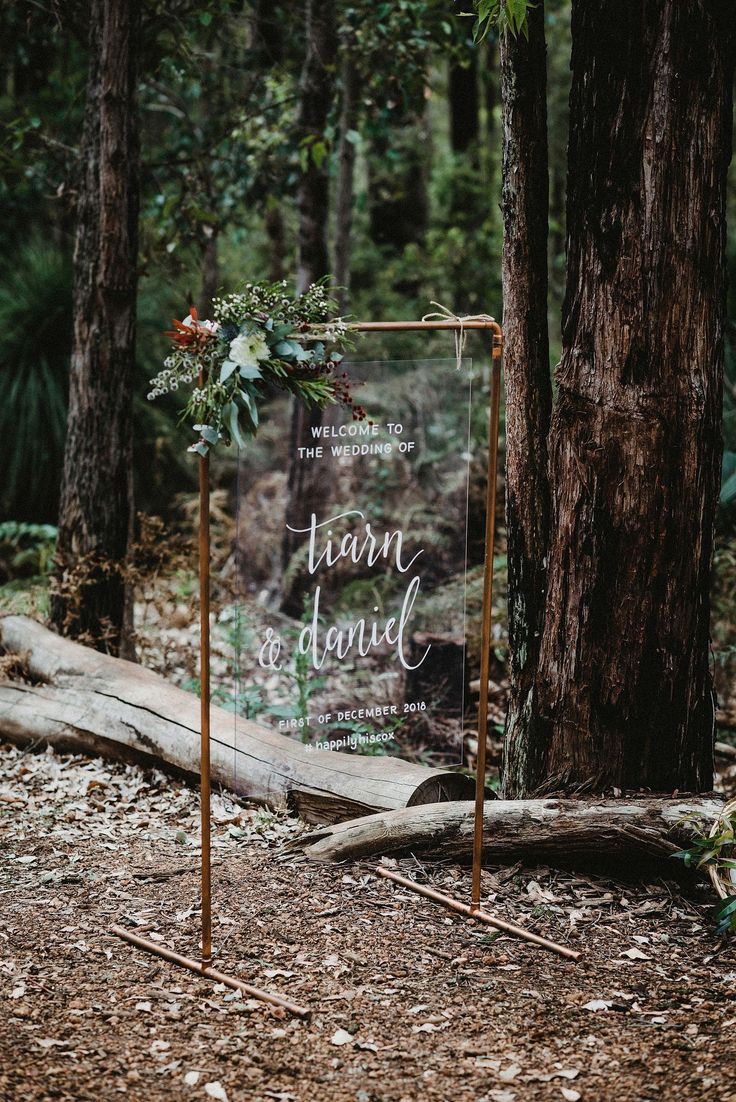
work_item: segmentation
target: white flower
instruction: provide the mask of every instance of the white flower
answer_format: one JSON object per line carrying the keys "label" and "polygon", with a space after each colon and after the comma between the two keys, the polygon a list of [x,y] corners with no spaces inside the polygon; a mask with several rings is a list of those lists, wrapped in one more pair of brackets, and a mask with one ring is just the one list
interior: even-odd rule
{"label": "white flower", "polygon": [[265,339],[260,332],[246,334],[240,334],[230,343],[229,354],[229,359],[240,367],[256,367],[259,361],[269,359],[270,352]]}

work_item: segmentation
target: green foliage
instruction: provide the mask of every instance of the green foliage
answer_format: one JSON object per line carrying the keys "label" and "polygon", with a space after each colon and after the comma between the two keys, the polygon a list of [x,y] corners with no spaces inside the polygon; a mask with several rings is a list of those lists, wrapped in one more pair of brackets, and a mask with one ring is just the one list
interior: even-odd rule
{"label": "green foliage", "polygon": [[0,516],[12,516],[21,520],[40,521],[55,519],[65,434],[68,368],[71,345],[71,285],[68,261],[59,249],[34,238],[15,253],[12,265],[5,268],[0,279],[0,331],[3,335],[0,351],[0,389],[4,397],[0,407],[0,432],[4,441],[3,479],[0,488]]}
{"label": "green foliage", "polygon": [[[702,869],[713,868],[719,873],[724,872],[730,874],[736,867],[736,861],[733,857],[736,825],[733,817],[727,814],[721,814],[717,829],[706,834],[702,828],[702,820],[697,816],[691,816],[687,819],[692,825],[693,836],[691,846],[671,856],[682,861],[687,868]],[[736,895],[728,895],[715,909],[716,932],[720,935],[730,932],[736,931]]]}
{"label": "green foliage", "polygon": [[716,932],[719,937],[736,931],[736,895],[728,895],[715,910]]}
{"label": "green foliage", "polygon": [[736,499],[736,359],[731,343],[726,341],[725,352],[723,422],[724,449],[722,463],[722,477],[720,495],[720,506],[730,506]]}
{"label": "green foliage", "polygon": [[46,576],[51,570],[56,543],[57,529],[51,525],[25,523],[14,521],[0,522],[0,584],[19,578]]}
{"label": "green foliage", "polygon": [[338,370],[343,355],[338,349],[349,345],[347,323],[332,316],[338,307],[328,293],[326,280],[322,280],[295,297],[288,293],[286,282],[243,284],[240,290],[214,300],[214,321],[200,321],[195,310],[182,322],[174,320],[174,329],[166,334],[175,342],[160,371],[151,381],[150,400],[191,385],[183,416],[191,421],[200,439],[188,449],[204,456],[222,440],[244,448],[246,437],[255,436],[259,423],[259,407],[269,385],[285,390],[310,409],[338,402],[351,408],[354,419],[362,420],[366,414],[352,401],[345,373]]}
{"label": "green foliage", "polygon": [[60,13],[44,5],[17,2],[0,5],[0,40],[4,43],[0,60],[0,255],[6,256],[29,239],[30,234],[54,230],[56,241],[68,240],[66,232],[58,229],[71,218],[74,189],[71,182],[76,168],[76,146],[81,128],[87,67],[83,40],[70,30],[76,25],[69,10],[62,21]]}
{"label": "green foliage", "polygon": [[476,42],[481,42],[494,26],[501,34],[509,32],[515,36],[521,33],[528,36],[527,13],[531,5],[530,0],[473,0],[476,18],[473,28],[473,37]]}

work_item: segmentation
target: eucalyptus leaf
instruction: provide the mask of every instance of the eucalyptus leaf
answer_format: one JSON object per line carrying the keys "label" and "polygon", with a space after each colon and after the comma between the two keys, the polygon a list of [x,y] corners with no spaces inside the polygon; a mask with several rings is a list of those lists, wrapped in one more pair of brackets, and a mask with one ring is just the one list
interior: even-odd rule
{"label": "eucalyptus leaf", "polygon": [[291,325],[288,323],[283,323],[278,325],[274,325],[271,337],[277,343],[285,340],[288,336],[291,330]]}
{"label": "eucalyptus leaf", "polygon": [[258,407],[253,395],[244,389],[239,391],[239,395],[245,406],[252,422],[254,431],[258,428],[259,420]]}
{"label": "eucalyptus leaf", "polygon": [[232,360],[225,360],[223,363],[220,371],[219,382],[224,383],[237,369],[238,365]]}
{"label": "eucalyptus leaf", "polygon": [[246,442],[242,434],[239,422],[239,412],[236,402],[230,402],[223,412],[226,416],[232,438],[240,448],[246,448]]}
{"label": "eucalyptus leaf", "polygon": [[200,428],[200,432],[205,441],[209,444],[214,446],[219,441],[219,433],[212,426],[206,425],[202,425]]}

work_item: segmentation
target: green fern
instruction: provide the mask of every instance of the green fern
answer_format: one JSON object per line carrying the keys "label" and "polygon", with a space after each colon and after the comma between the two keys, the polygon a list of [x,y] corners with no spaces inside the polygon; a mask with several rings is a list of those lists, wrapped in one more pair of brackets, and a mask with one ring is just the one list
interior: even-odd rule
{"label": "green fern", "polygon": [[3,398],[0,408],[0,433],[4,446],[3,479],[0,488],[0,516],[30,521],[55,520],[65,434],[69,361],[71,345],[71,276],[68,262],[60,250],[39,241],[31,241],[16,254],[12,263],[0,272],[0,388]]}

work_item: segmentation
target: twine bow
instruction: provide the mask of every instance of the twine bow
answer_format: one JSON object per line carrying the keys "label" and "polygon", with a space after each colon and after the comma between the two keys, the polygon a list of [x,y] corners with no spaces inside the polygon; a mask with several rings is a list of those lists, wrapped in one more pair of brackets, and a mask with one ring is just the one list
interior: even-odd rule
{"label": "twine bow", "polygon": [[466,323],[479,321],[484,322],[491,322],[496,320],[490,315],[485,313],[459,316],[442,304],[432,300],[430,304],[438,307],[437,311],[423,315],[422,321],[442,320],[458,322],[460,327],[454,331],[456,366],[457,371],[461,368],[467,333],[464,327]]}

